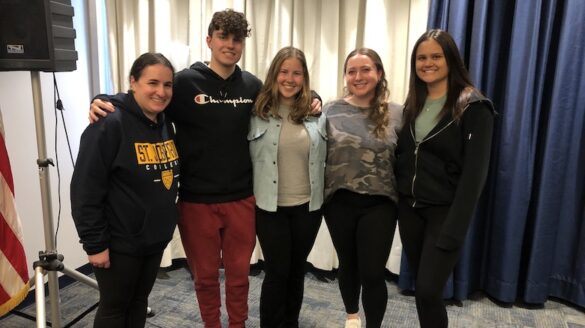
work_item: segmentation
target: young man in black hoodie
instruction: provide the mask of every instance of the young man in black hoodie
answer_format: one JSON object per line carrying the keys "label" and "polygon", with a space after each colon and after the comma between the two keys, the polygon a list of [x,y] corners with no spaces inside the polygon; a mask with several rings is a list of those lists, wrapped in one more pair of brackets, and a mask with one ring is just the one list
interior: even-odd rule
{"label": "young man in black hoodie", "polygon": [[[220,306],[219,269],[222,263],[225,270],[226,303],[230,327],[243,327],[247,316],[248,279],[250,260],[255,244],[255,203],[252,186],[252,168],[247,139],[251,111],[262,84],[260,80],[250,73],[240,69],[237,65],[251,30],[244,14],[228,9],[214,14],[208,29],[207,43],[212,55],[209,63],[198,62],[176,74],[173,99],[166,110],[167,116],[175,123],[177,147],[182,160],[179,196],[180,221],[179,226],[181,237],[189,265],[194,275],[196,292],[202,318],[206,327],[220,327]],[[90,120],[95,121],[114,109],[109,103],[96,99],[91,105]],[[318,111],[321,102],[315,100],[312,107]]]}
{"label": "young man in black hoodie", "polygon": [[262,84],[260,80],[250,73],[242,70],[237,66],[250,30],[243,14],[228,9],[214,14],[208,30],[207,43],[212,55],[209,64],[198,62],[177,74],[174,97],[168,109],[177,129],[177,147],[185,160],[181,171],[184,176],[180,184],[180,217],[179,227],[184,248],[195,279],[195,287],[201,315],[206,327],[220,327],[220,305],[219,271],[222,261],[225,272],[226,304],[230,327],[244,327],[248,312],[247,300],[248,296],[250,259],[255,245],[255,203],[252,186],[252,169],[247,140],[247,135],[251,111]]}

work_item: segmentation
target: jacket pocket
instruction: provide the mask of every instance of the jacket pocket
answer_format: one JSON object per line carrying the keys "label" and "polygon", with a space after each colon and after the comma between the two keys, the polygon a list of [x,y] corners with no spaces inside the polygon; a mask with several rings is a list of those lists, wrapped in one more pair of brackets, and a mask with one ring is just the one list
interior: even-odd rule
{"label": "jacket pocket", "polygon": [[267,132],[269,124],[261,119],[257,117],[253,117],[250,122],[250,125],[248,134],[247,139],[248,141],[252,141],[261,138]]}
{"label": "jacket pocket", "polygon": [[268,141],[268,124],[262,124],[265,122],[258,122],[259,119],[253,118],[251,122],[250,129],[247,137],[249,144],[250,156],[253,163],[261,160],[265,160],[266,156],[270,153],[270,145]]}
{"label": "jacket pocket", "polygon": [[461,169],[459,165],[458,165],[454,162],[447,162],[444,167],[446,176],[451,186],[456,187],[459,181],[459,180],[461,173]]}

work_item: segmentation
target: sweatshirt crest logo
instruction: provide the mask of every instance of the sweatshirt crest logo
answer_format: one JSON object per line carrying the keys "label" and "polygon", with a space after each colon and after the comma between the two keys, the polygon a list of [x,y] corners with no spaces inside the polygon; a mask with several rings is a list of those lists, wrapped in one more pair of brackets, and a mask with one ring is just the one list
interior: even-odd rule
{"label": "sweatshirt crest logo", "polygon": [[213,97],[206,94],[199,94],[194,97],[194,102],[199,105],[214,104],[231,104],[235,108],[237,108],[238,104],[251,104],[255,101],[253,99],[238,97],[240,98],[234,98],[218,99]]}
{"label": "sweatshirt crest logo", "polygon": [[170,190],[171,187],[173,182],[173,171],[171,170],[165,170],[161,171],[161,177],[164,187],[168,190]]}
{"label": "sweatshirt crest logo", "polygon": [[[174,178],[179,176],[173,174],[173,169],[179,165],[179,157],[173,140],[167,140],[167,141],[156,143],[135,143],[135,147],[137,164],[143,166],[146,171],[150,171],[156,174],[153,181],[158,183],[162,182],[163,186],[168,190],[170,190],[173,184]],[[160,172],[160,180],[158,177],[158,172]]]}

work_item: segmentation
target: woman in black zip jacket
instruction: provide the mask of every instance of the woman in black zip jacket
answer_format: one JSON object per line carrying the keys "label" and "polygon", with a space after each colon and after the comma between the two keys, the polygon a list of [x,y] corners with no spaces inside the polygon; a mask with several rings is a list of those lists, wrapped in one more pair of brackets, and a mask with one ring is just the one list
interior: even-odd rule
{"label": "woman in black zip jacket", "polygon": [[405,106],[403,127],[399,136],[396,152],[397,160],[395,168],[399,194],[399,228],[410,271],[415,279],[415,296],[417,310],[421,327],[448,327],[448,318],[442,295],[447,280],[458,260],[470,221],[486,180],[489,161],[494,117],[495,113],[491,101],[483,96],[471,83],[455,42],[447,32],[440,30],[430,30],[422,35],[415,44],[411,59],[411,71],[409,91]]}
{"label": "woman in black zip jacket", "polygon": [[80,240],[92,266],[99,286],[100,300],[94,323],[96,328],[131,327],[144,327],[146,318],[148,296],[155,282],[163,251],[170,240],[178,220],[178,210],[175,204],[178,188],[179,160],[175,145],[172,127],[166,122],[163,111],[171,101],[174,70],[170,62],[162,54],[144,53],[134,63],[130,72],[130,92],[120,93],[111,99],[117,110],[106,118],[88,126],[81,136],[79,151],[71,183],[71,194],[72,214]]}

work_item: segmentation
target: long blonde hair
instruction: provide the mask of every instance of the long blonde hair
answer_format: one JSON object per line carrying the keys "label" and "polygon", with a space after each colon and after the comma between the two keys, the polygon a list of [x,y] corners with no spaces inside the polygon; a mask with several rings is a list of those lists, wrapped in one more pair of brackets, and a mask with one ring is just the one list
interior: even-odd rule
{"label": "long blonde hair", "polygon": [[296,96],[290,112],[290,117],[292,121],[298,124],[302,123],[304,119],[308,116],[311,110],[311,106],[312,97],[310,89],[310,83],[307,65],[304,53],[299,49],[292,47],[286,47],[279,50],[272,61],[267,74],[265,82],[255,102],[254,114],[263,119],[267,120],[269,116],[281,118],[278,114],[279,101],[280,97],[278,89],[277,78],[281,67],[284,61],[291,58],[297,58],[301,64],[303,71],[303,84],[300,91]]}

